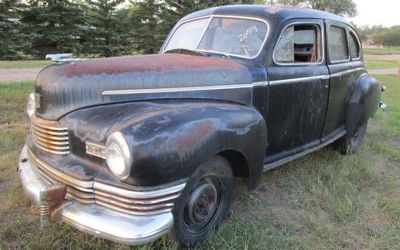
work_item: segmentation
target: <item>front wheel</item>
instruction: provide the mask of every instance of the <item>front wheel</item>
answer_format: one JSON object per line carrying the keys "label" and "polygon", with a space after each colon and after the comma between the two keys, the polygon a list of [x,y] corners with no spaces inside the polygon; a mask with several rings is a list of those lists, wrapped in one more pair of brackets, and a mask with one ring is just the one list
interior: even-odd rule
{"label": "front wheel", "polygon": [[233,189],[233,175],[229,163],[223,157],[215,156],[204,163],[193,173],[180,197],[176,201],[173,211],[174,217],[174,227],[171,233],[173,239],[181,246],[191,246],[196,244],[205,239],[208,234],[217,228],[227,214],[232,199]]}
{"label": "front wheel", "polygon": [[368,121],[366,121],[366,122],[357,127],[357,128],[352,135],[346,135],[337,141],[335,144],[338,151],[343,154],[349,154],[356,153],[361,146],[363,142],[365,136],[368,123]]}

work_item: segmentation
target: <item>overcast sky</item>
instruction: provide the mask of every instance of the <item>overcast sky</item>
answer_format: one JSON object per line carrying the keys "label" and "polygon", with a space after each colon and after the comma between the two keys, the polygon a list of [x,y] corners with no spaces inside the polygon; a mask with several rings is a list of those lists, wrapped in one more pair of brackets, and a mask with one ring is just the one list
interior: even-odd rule
{"label": "overcast sky", "polygon": [[358,15],[350,19],[357,25],[380,25],[387,26],[400,25],[400,0],[380,0],[376,1],[370,0],[352,0],[357,4]]}

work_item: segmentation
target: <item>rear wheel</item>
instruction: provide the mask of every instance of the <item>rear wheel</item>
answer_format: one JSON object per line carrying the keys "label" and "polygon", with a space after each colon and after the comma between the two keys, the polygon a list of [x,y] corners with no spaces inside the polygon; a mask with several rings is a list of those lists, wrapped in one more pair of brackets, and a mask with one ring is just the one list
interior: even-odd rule
{"label": "rear wheel", "polygon": [[351,135],[346,135],[340,139],[336,142],[335,141],[335,145],[338,151],[343,154],[349,154],[356,153],[361,146],[364,140],[368,123],[368,121],[366,121],[366,122],[357,127],[353,134]]}
{"label": "rear wheel", "polygon": [[227,213],[232,199],[233,189],[233,175],[229,163],[223,157],[215,156],[203,164],[193,173],[180,197],[176,201],[173,211],[174,217],[174,227],[171,233],[173,239],[181,246],[191,246],[196,244],[205,239],[208,234],[216,229],[223,220]]}

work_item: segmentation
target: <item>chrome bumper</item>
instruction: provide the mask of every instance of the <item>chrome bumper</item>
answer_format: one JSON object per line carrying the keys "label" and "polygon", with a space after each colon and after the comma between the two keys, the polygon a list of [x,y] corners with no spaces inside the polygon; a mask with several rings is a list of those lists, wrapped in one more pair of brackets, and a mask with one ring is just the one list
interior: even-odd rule
{"label": "chrome bumper", "polygon": [[41,217],[48,215],[51,221],[61,220],[84,232],[110,240],[132,245],[145,243],[156,239],[169,232],[173,225],[173,216],[171,212],[167,212],[159,214],[142,216],[126,214],[104,207],[94,204],[83,204],[76,201],[70,201],[63,198],[61,203],[57,205],[53,212],[49,211],[48,203],[44,202],[43,195],[45,191],[55,185],[43,178],[36,172],[28,156],[26,145],[20,154],[18,170],[24,191],[32,201],[41,207]]}

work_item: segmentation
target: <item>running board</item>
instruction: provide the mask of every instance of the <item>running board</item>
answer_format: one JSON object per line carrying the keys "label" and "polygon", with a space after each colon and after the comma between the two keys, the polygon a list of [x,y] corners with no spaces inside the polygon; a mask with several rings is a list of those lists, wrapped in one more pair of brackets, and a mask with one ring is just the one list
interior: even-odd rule
{"label": "running board", "polygon": [[271,163],[265,164],[263,168],[263,172],[265,172],[273,169],[289,162],[308,154],[318,150],[332,143],[346,134],[346,130],[343,130],[343,131],[334,136],[328,140],[315,147],[305,150],[296,154],[280,160]]}

